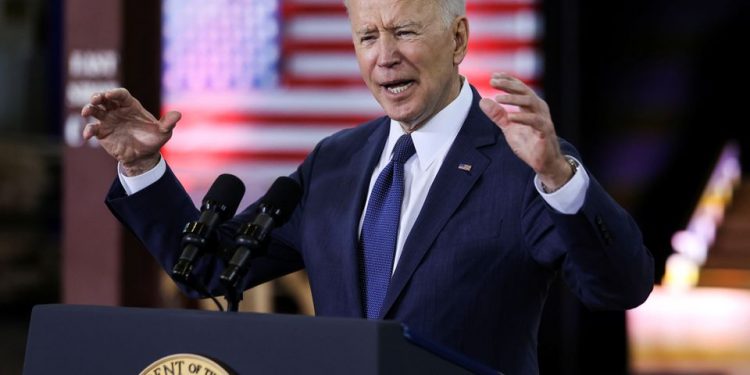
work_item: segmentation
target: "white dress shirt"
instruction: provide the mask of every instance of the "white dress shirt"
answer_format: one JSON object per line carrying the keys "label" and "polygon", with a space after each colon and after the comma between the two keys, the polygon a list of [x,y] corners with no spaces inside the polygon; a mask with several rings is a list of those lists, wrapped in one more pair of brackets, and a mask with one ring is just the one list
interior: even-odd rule
{"label": "white dress shirt", "polygon": [[[432,184],[448,152],[467,116],[470,109],[473,97],[468,80],[463,79],[463,85],[457,98],[411,135],[417,153],[404,164],[404,192],[399,230],[393,267],[394,272],[402,253],[404,244],[420,212]],[[563,214],[575,214],[582,207],[589,182],[589,176],[580,165],[571,180],[557,190],[548,194],[543,191],[539,177],[535,177],[534,183],[538,192],[552,208]],[[158,164],[150,170],[137,176],[129,177],[122,174],[122,169],[118,164],[118,173],[119,179],[126,193],[132,195],[157,181],[166,171],[166,162],[162,157]],[[397,120],[391,120],[389,135],[379,161],[372,174],[367,197],[368,202],[374,183],[382,170],[390,161],[392,152],[397,140],[404,132]],[[367,208],[366,206],[360,219],[360,231]]]}

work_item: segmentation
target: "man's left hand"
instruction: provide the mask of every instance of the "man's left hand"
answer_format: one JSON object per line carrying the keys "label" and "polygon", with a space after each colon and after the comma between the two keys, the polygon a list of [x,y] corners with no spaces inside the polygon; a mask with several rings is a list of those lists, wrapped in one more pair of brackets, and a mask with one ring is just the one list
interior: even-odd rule
{"label": "man's left hand", "polygon": [[[494,73],[490,81],[491,86],[506,93],[496,96],[494,100],[485,98],[480,101],[480,108],[501,130],[514,153],[535,171],[546,188],[550,191],[556,190],[567,182],[572,177],[572,170],[561,152],[557,136],[551,118],[548,105],[530,88],[520,80],[505,73]],[[511,112],[503,108],[500,104],[510,105],[518,107],[519,111]]]}

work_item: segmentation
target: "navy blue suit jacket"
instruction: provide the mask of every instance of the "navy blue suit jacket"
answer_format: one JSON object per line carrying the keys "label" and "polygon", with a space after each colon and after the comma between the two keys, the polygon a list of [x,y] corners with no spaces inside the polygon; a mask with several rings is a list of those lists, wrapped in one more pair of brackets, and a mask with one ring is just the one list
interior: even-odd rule
{"label": "navy blue suit jacket", "polygon": [[[575,215],[561,215],[548,206],[533,187],[534,171],[512,153],[500,130],[479,110],[477,91],[468,116],[439,171],[411,233],[407,239],[379,317],[403,322],[416,332],[484,362],[508,374],[537,373],[537,335],[542,309],[551,281],[559,272],[576,296],[589,307],[599,309],[627,309],[645,301],[653,285],[653,259],[642,243],[640,231],[629,215],[613,201],[592,177],[583,208]],[[267,255],[255,260],[246,281],[246,288],[304,267],[308,272],[317,316],[363,317],[358,277],[357,246],[359,220],[364,207],[370,178],[388,135],[390,119],[383,117],[349,130],[341,131],[321,141],[292,176],[303,186],[304,196],[289,222],[276,230]],[[113,213],[139,237],[164,268],[170,271],[178,255],[180,233],[185,222],[197,219],[198,211],[170,170],[158,182],[129,197],[116,180],[106,200]],[[205,256],[196,268],[216,292],[221,290],[217,281],[222,266]],[[254,204],[221,227],[221,236],[229,241],[238,227],[253,217]],[[562,142],[563,153],[579,157],[569,144]],[[458,168],[461,163],[473,166],[469,172]]]}

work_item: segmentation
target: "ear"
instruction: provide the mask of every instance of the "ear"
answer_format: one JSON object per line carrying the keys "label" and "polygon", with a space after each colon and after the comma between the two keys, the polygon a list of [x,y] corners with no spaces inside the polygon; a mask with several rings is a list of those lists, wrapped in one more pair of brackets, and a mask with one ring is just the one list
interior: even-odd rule
{"label": "ear", "polygon": [[465,16],[461,16],[456,18],[453,22],[451,30],[453,34],[454,41],[453,60],[455,66],[459,65],[463,60],[466,55],[468,48],[469,29],[467,17]]}

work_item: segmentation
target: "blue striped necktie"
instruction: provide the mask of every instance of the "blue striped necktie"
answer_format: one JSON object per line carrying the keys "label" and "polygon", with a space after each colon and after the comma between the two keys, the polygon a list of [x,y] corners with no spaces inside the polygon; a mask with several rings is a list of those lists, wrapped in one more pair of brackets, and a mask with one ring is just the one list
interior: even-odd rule
{"label": "blue striped necktie", "polygon": [[364,307],[367,319],[377,319],[388,288],[391,276],[398,232],[404,188],[404,164],[416,151],[410,135],[406,133],[398,139],[394,148],[391,161],[380,173],[374,185],[369,199],[360,237],[359,247],[360,255],[360,283]]}

